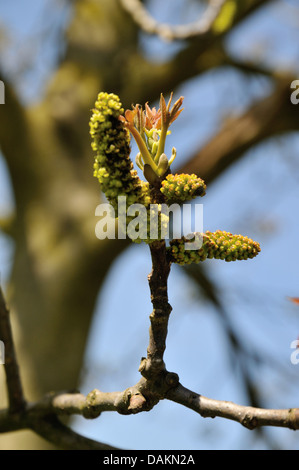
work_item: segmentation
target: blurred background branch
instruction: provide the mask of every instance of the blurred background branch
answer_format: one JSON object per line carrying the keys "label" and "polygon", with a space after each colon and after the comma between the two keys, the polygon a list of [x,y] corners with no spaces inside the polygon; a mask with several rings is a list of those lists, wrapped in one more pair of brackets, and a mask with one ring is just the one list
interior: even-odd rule
{"label": "blurred background branch", "polygon": [[178,39],[190,39],[195,36],[199,36],[209,32],[221,9],[225,3],[225,0],[211,0],[209,1],[205,11],[200,15],[198,20],[187,25],[171,26],[167,24],[157,22],[149,13],[142,3],[138,0],[120,0],[122,7],[127,11],[142,30],[149,34],[154,34],[159,36],[165,40],[172,41]]}

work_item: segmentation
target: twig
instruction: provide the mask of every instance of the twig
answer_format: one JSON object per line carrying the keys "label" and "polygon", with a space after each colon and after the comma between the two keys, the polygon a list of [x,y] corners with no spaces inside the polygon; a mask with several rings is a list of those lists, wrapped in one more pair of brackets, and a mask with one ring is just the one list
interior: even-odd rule
{"label": "twig", "polygon": [[167,282],[170,270],[170,264],[166,256],[166,251],[165,240],[150,243],[150,247],[152,262],[152,271],[148,277],[151,295],[151,299],[154,309],[150,316],[149,344],[147,350],[147,359],[143,363],[139,369],[145,377],[150,378],[150,375],[155,375],[165,369],[165,365],[163,359],[164,352],[166,347],[166,341],[169,316],[171,312],[172,308],[168,302]]}
{"label": "twig", "polygon": [[140,395],[140,390],[145,380],[143,379],[134,386],[123,391],[113,392],[103,392],[97,389],[92,391],[86,396],[80,393],[55,393],[46,395],[43,400],[31,405],[28,410],[32,415],[54,414],[59,415],[71,415],[76,414],[81,415],[89,419],[97,418],[103,411],[116,411],[122,414],[130,414],[135,412],[130,405],[130,399],[136,395]]}
{"label": "twig", "polygon": [[35,431],[39,435],[60,448],[64,450],[120,450],[107,444],[90,439],[80,435],[63,424],[59,420],[54,414],[52,416],[37,420],[35,424],[31,424],[31,429]]}
{"label": "twig", "polygon": [[9,403],[9,409],[10,413],[17,413],[24,410],[26,404],[23,392],[15,350],[14,346],[8,308],[7,309],[1,288],[0,289],[0,339],[4,342],[5,352],[5,363],[4,365],[5,369]]}
{"label": "twig", "polygon": [[188,39],[205,34],[210,30],[220,11],[226,0],[210,0],[210,1],[205,11],[197,21],[184,25],[170,26],[172,25],[157,22],[139,0],[120,0],[122,7],[127,11],[142,30],[149,34],[157,35],[164,40],[171,41],[178,39]]}
{"label": "twig", "polygon": [[[144,396],[146,392],[146,380],[142,378],[139,383],[121,392],[102,392],[96,389],[86,396],[79,393],[72,394],[64,393],[46,397],[40,402],[29,405],[25,413],[19,419],[10,416],[8,412],[4,410],[0,411],[0,432],[14,431],[18,429],[30,428],[40,434],[40,429],[46,429],[46,425],[38,425],[42,421],[47,421],[50,416],[65,416],[78,414],[90,419],[96,419],[102,411],[116,411],[121,414],[133,414],[143,411]],[[174,387],[169,387],[161,397],[159,388],[158,397],[173,401],[194,411],[204,417],[220,417],[236,421],[251,430],[261,426],[270,426],[283,427],[295,430],[299,429],[299,408],[279,409],[265,409],[248,406],[239,405],[232,402],[208,398],[189,390],[180,384]],[[54,433],[54,421],[51,420]],[[138,400],[140,406],[137,406]]]}
{"label": "twig", "polygon": [[232,402],[210,399],[189,390],[179,384],[176,388],[168,391],[166,398],[189,408],[200,414],[203,417],[221,417],[236,421],[251,430],[261,426],[270,426],[285,427],[294,430],[299,429],[299,408],[281,409],[264,409],[239,405]]}
{"label": "twig", "polygon": [[25,412],[18,414],[12,414],[7,410],[0,410],[0,433],[12,432],[26,429],[30,429],[43,438],[63,449],[68,450],[115,450],[116,448],[104,443],[93,440],[82,436],[61,423],[56,415],[51,412],[51,406],[49,402],[49,408],[46,415],[44,412],[36,413],[36,409],[30,405]]}
{"label": "twig", "polygon": [[28,428],[28,426],[25,420],[24,419],[24,415],[23,413],[19,414],[18,413],[12,414],[10,413],[9,409],[4,409],[0,410],[0,434],[5,433],[12,432]]}

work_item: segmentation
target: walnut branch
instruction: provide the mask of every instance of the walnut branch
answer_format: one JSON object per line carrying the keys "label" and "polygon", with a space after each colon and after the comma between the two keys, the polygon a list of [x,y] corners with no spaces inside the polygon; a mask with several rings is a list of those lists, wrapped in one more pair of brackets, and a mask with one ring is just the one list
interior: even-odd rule
{"label": "walnut branch", "polygon": [[10,432],[25,429],[31,429],[49,441],[66,449],[92,449],[101,450],[105,449],[109,450],[114,448],[105,444],[81,436],[59,422],[55,413],[51,412],[51,405],[46,411],[39,414],[35,414],[35,406],[27,404],[24,394],[15,350],[9,312],[4,299],[2,290],[0,287],[0,338],[4,345],[5,351],[4,366],[5,370],[9,404],[8,410],[0,410],[0,433]]}
{"label": "walnut branch", "polygon": [[8,314],[1,290],[0,293],[0,332],[8,347],[8,362],[6,368],[10,401],[10,408],[6,410],[0,410],[0,433],[14,431],[22,429],[30,429],[51,442],[65,449],[115,449],[109,445],[84,438],[70,429],[59,421],[59,416],[66,416],[78,414],[88,419],[96,419],[103,411],[113,411],[123,414],[134,414],[152,409],[161,399],[168,399],[193,410],[203,417],[220,417],[237,421],[250,430],[260,426],[276,426],[289,428],[293,430],[299,429],[299,408],[275,410],[257,408],[235,404],[230,402],[207,398],[189,390],[180,384],[178,374],[167,372],[163,358],[165,349],[169,317],[172,309],[168,302],[167,283],[170,270],[170,263],[166,255],[165,241],[155,241],[150,246],[152,261],[152,270],[149,276],[149,282],[153,311],[150,317],[149,342],[147,350],[147,357],[141,359],[140,370],[142,376],[138,383],[123,391],[111,392],[104,392],[95,389],[86,396],[80,393],[65,393],[49,394],[37,403],[25,403],[13,347],[13,343]]}
{"label": "walnut branch", "polygon": [[[45,420],[51,422],[50,417],[78,414],[90,419],[96,419],[103,411],[115,411],[121,414],[132,414],[144,411],[144,401],[142,393],[145,393],[146,387],[145,379],[141,379],[139,383],[121,392],[102,392],[96,389],[86,396],[79,393],[65,393],[49,395],[39,402],[28,406],[21,419],[17,419],[15,415],[11,418],[5,410],[0,411],[0,432],[5,432],[28,428],[38,431],[43,425],[39,424]],[[236,421],[251,430],[263,426],[285,427],[294,430],[299,430],[299,408],[279,409],[265,409],[239,405],[232,402],[208,398],[189,390],[180,384],[176,386],[168,388],[163,397],[191,409],[203,417],[208,417],[212,418],[219,417]],[[138,401],[141,406],[137,406]],[[53,432],[55,427],[53,423]],[[161,392],[159,389],[159,397]]]}
{"label": "walnut branch", "polygon": [[294,430],[299,430],[299,408],[281,409],[265,409],[239,405],[232,402],[211,399],[191,391],[179,384],[175,389],[171,389],[167,394],[166,398],[189,408],[200,414],[203,417],[221,417],[238,422],[247,428],[251,430],[261,426],[268,426],[285,427]]}
{"label": "walnut branch", "polygon": [[35,423],[31,423],[31,429],[41,436],[55,445],[65,450],[120,450],[105,443],[104,443],[87,438],[78,434],[62,423],[59,420],[55,415],[51,415],[42,419],[38,419]]}
{"label": "walnut branch", "polygon": [[256,145],[270,137],[292,131],[298,129],[298,113],[295,106],[290,102],[290,85],[294,77],[288,76],[284,76],[276,79],[276,86],[273,92],[269,95],[253,104],[245,113],[239,116],[233,117],[224,125],[214,137],[209,141],[192,157],[180,168],[180,172],[189,173],[193,172],[199,175],[208,183],[215,179],[221,172],[235,161],[252,146]]}
{"label": "walnut branch", "polygon": [[152,272],[148,277],[151,295],[151,299],[154,309],[150,316],[149,345],[147,351],[147,358],[143,360],[140,369],[142,375],[148,378],[152,374],[165,370],[165,365],[163,360],[163,356],[166,346],[166,340],[169,316],[171,312],[172,308],[168,302],[167,283],[168,277],[170,270],[170,264],[166,256],[166,247],[164,241],[156,241],[150,245],[152,261]]}
{"label": "walnut branch", "polygon": [[189,38],[200,36],[208,32],[211,28],[226,0],[210,0],[206,9],[197,21],[184,25],[179,25],[173,26],[164,23],[160,23],[153,18],[148,11],[139,0],[120,0],[122,7],[127,11],[142,30],[149,34],[160,36],[164,40],[171,41],[179,39],[191,39]]}
{"label": "walnut branch", "polygon": [[58,417],[59,413],[53,413],[50,403],[49,404],[48,410],[41,408],[40,404],[38,405],[39,413],[34,405],[29,405],[23,413],[15,414],[10,414],[8,410],[0,410],[0,433],[4,433],[28,429],[31,430],[48,441],[65,450],[116,450],[116,448],[104,443],[87,438],[75,432],[59,421]]}
{"label": "walnut branch", "polygon": [[19,373],[19,369],[16,357],[10,321],[9,312],[6,306],[1,288],[0,289],[0,339],[3,341],[5,349],[5,357],[4,366],[5,370],[8,394],[9,402],[9,409],[10,413],[22,412],[24,410],[26,402],[23,393],[22,385]]}
{"label": "walnut branch", "polygon": [[[180,384],[175,387],[170,387],[163,398],[176,402],[193,410],[203,417],[220,417],[236,421],[251,430],[260,426],[268,426],[285,427],[294,430],[299,429],[299,408],[279,409],[265,409],[248,406],[239,405],[232,402],[225,401],[208,398],[187,389]],[[92,417],[91,408],[91,399],[89,395],[86,398],[80,394],[57,395],[49,404],[53,412],[60,414],[68,414],[77,413],[86,416],[86,410],[89,410],[89,417]],[[92,392],[92,406],[98,416],[101,411],[117,411],[123,413],[121,404],[125,397],[129,397],[132,401],[134,387],[123,392],[116,392],[106,393],[96,390]],[[135,386],[135,393],[139,386]]]}

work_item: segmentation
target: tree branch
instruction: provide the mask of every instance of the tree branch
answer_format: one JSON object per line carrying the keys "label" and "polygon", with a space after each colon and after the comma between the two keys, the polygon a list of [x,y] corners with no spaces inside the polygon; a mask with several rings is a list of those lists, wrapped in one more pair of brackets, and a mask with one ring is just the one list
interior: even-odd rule
{"label": "tree branch", "polygon": [[107,444],[90,439],[80,435],[61,423],[55,415],[50,416],[42,419],[38,419],[35,424],[31,424],[31,429],[35,431],[39,435],[60,448],[64,450],[120,450]]}
{"label": "tree branch", "polygon": [[41,412],[42,407],[40,407],[40,413],[36,413],[34,406],[30,406],[22,413],[13,415],[7,410],[0,410],[0,433],[4,433],[28,429],[30,429],[41,437],[65,450],[115,450],[116,448],[104,443],[93,440],[80,435],[61,423],[56,415],[51,412],[51,407],[49,402],[49,410]]}
{"label": "tree branch", "polygon": [[165,370],[165,365],[163,359],[164,352],[166,347],[166,341],[169,316],[171,312],[172,308],[168,302],[167,282],[170,270],[170,263],[167,261],[165,240],[154,242],[150,244],[150,249],[152,261],[152,272],[148,277],[151,295],[151,299],[154,309],[150,316],[149,345],[147,349],[147,359],[144,359],[139,369],[143,376],[149,377]]}
{"label": "tree branch", "polygon": [[[0,130],[0,142],[1,150],[6,160],[12,180],[15,198],[17,203],[24,198],[24,186],[22,183],[25,177],[29,181],[33,181],[33,174],[31,170],[31,160],[32,146],[30,145],[28,119],[27,111],[20,100],[13,86],[0,70],[0,79],[5,83],[5,105],[0,106],[0,119],[1,123]],[[22,167],[22,172],[19,171]]]}
{"label": "tree branch", "polygon": [[[222,8],[225,4],[226,0],[210,0],[206,9],[197,21],[191,23],[186,25],[179,25],[173,26],[164,23],[160,23],[153,18],[148,11],[139,0],[119,0],[123,8],[143,31],[149,34],[158,36],[162,39],[167,41],[180,40],[203,39],[211,36],[213,25],[221,13]],[[272,0],[250,0],[242,2],[236,2],[236,10],[231,16],[231,21],[213,36],[220,37],[257,9]]]}
{"label": "tree branch", "polygon": [[252,105],[243,115],[230,119],[216,135],[206,144],[185,164],[180,169],[181,172],[188,173],[196,173],[208,183],[214,179],[251,147],[272,136],[296,129],[297,131],[299,124],[299,119],[297,110],[290,100],[290,85],[292,81],[292,77],[284,77],[277,80],[277,85],[273,93],[269,96]]}
{"label": "tree branch", "polygon": [[125,106],[130,106],[132,102],[136,102],[136,89],[139,89],[139,102],[151,101],[157,99],[160,95],[162,89],[165,94],[176,89],[178,85],[184,81],[214,68],[229,64],[231,61],[222,43],[226,36],[230,33],[231,29],[238,25],[261,7],[271,2],[273,0],[244,0],[244,2],[237,2],[237,10],[233,18],[231,27],[217,33],[211,30],[197,37],[190,38],[187,44],[173,57],[168,61],[161,64],[139,57],[138,66],[138,75],[133,71],[126,83],[127,84],[118,91],[126,98]]}
{"label": "tree branch", "polygon": [[294,430],[299,429],[299,408],[281,409],[264,409],[247,406],[237,405],[232,402],[210,399],[189,390],[179,384],[177,388],[170,390],[167,394],[166,398],[189,408],[200,414],[203,417],[221,417],[236,421],[251,430],[260,426],[271,426],[284,427]]}
{"label": "tree branch", "polygon": [[167,283],[170,270],[170,264],[166,255],[165,240],[150,243],[152,263],[152,270],[149,276],[149,282],[152,303],[154,308],[150,318],[149,344],[147,351],[147,358],[142,358],[139,370],[143,376],[138,383],[121,392],[102,392],[98,390],[92,390],[86,397],[80,393],[49,394],[42,400],[34,404],[26,405],[19,376],[8,313],[1,289],[0,293],[0,332],[7,349],[7,356],[6,371],[10,405],[8,410],[0,410],[0,432],[16,431],[18,429],[30,429],[54,444],[66,449],[114,449],[106,444],[96,442],[79,435],[64,425],[59,421],[58,416],[78,414],[89,419],[95,419],[104,411],[116,411],[121,414],[134,414],[152,409],[161,399],[168,399],[194,410],[203,417],[221,417],[239,422],[248,429],[253,429],[260,426],[276,426],[299,430],[299,409],[271,410],[238,405],[231,402],[209,399],[189,390],[182,386],[177,375],[166,370],[163,358],[166,345],[168,322],[172,307],[168,304]]}
{"label": "tree branch", "polygon": [[26,404],[23,392],[15,350],[13,341],[13,337],[10,323],[9,312],[6,306],[1,287],[0,289],[0,339],[3,341],[5,349],[5,361],[4,366],[5,370],[8,394],[9,402],[9,409],[10,413],[18,413],[23,411]]}
{"label": "tree branch", "polygon": [[103,392],[96,389],[92,391],[86,396],[80,393],[72,393],[48,394],[39,402],[32,404],[28,407],[28,413],[33,416],[43,416],[51,414],[59,416],[72,415],[76,414],[83,416],[88,419],[95,419],[104,411],[115,411],[121,414],[134,414],[134,410],[130,403],[131,397],[138,396],[146,380],[142,379],[137,384],[123,391],[111,392]]}
{"label": "tree branch", "polygon": [[[90,419],[95,419],[102,411],[116,411],[121,414],[134,414],[145,410],[143,393],[145,394],[147,385],[144,378],[139,383],[121,392],[102,392],[96,389],[86,396],[79,393],[71,394],[60,394],[45,397],[41,402],[28,406],[27,410],[19,418],[15,415],[11,417],[5,409],[0,412],[0,432],[5,432],[28,428],[33,430],[40,435],[57,444],[63,440],[65,446],[73,432],[61,424],[55,417],[65,415],[79,414]],[[203,417],[220,417],[238,422],[250,430],[263,426],[285,427],[294,430],[299,430],[299,408],[279,409],[264,409],[240,405],[230,402],[208,398],[189,390],[180,384],[174,387],[170,387],[164,393],[163,398],[173,401],[194,411]],[[81,436],[76,435],[76,439],[73,443],[73,449],[80,442]],[[58,425],[58,436],[57,441],[55,435]],[[160,396],[161,391],[158,385],[158,395]]]}
{"label": "tree branch", "polygon": [[226,0],[210,0],[204,13],[200,16],[198,20],[186,25],[170,26],[172,25],[157,22],[139,0],[120,0],[122,7],[128,12],[139,27],[144,31],[149,34],[158,36],[164,40],[171,41],[176,40],[189,39],[196,36],[200,36],[208,32],[211,28]]}

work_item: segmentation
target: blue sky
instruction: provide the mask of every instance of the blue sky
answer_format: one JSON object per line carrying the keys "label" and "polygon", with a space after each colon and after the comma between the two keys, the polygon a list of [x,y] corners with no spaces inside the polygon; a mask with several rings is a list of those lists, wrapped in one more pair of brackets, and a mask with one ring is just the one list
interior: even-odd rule
{"label": "blue sky", "polygon": [[[299,296],[298,269],[299,260],[298,239],[298,202],[299,198],[298,173],[299,133],[294,133],[277,140],[271,140],[252,150],[208,188],[204,200],[204,230],[221,229],[250,236],[261,243],[262,252],[256,259],[245,262],[227,263],[215,260],[206,261],[209,276],[217,281],[222,300],[234,325],[248,350],[259,352],[266,363],[251,371],[261,389],[262,399],[266,407],[283,407],[298,406],[297,398],[299,365],[292,365],[290,344],[299,334],[299,308],[288,301],[287,296]],[[82,375],[82,392],[87,393],[94,388],[109,391],[127,388],[139,379],[138,367],[141,356],[145,356],[148,336],[148,316],[151,312],[147,276],[151,268],[148,248],[144,245],[133,245],[117,259],[109,274],[98,301],[86,356],[86,365]],[[167,369],[178,372],[184,386],[210,397],[247,404],[236,364],[231,362],[228,342],[217,313],[200,295],[196,288],[178,266],[173,267],[169,283],[169,295],[173,310],[170,321],[166,355]],[[203,449],[266,448],[258,435],[242,428],[239,424],[219,419],[202,419],[193,412],[170,402],[162,402],[153,411],[135,416],[121,416],[114,413],[105,413],[96,421],[87,421],[79,418],[74,421],[74,427],[83,434],[125,448],[170,449]],[[173,125],[167,145],[178,148],[177,165],[208,139],[230,113],[242,112],[251,101],[271,92],[271,85],[267,79],[244,79],[242,74],[227,68],[189,81],[176,92],[177,96],[184,95],[184,112]],[[226,46],[242,59],[259,56],[262,63],[277,69],[283,67],[298,72],[298,25],[293,26],[291,10],[282,7],[283,2],[275,2],[275,6],[266,8],[231,35]],[[12,49],[17,56],[23,57],[26,46],[42,30],[41,20],[55,2],[56,8],[48,18],[48,24],[60,24],[69,14],[60,1],[25,2],[0,2],[0,21],[13,38]],[[37,48],[19,89],[25,102],[33,100],[32,89],[42,93],[45,78],[54,67],[57,54],[57,37],[53,35]],[[0,215],[13,208],[13,197],[4,161],[0,158]],[[2,281],[8,279],[14,247],[6,237],[0,235],[0,267]],[[173,53],[176,47],[141,35],[142,44],[148,55],[164,57]],[[295,433],[281,429],[268,429],[267,434],[282,448],[298,448]],[[158,11],[164,21],[174,13],[169,12],[169,2],[152,1],[152,12]],[[2,54],[2,61],[12,75],[16,73],[11,54]],[[283,374],[277,372],[269,363],[279,361]],[[185,9],[185,22],[195,12]],[[183,2],[175,0],[178,15]]]}

